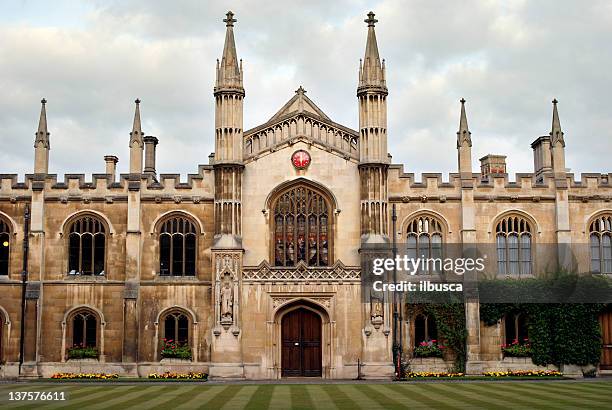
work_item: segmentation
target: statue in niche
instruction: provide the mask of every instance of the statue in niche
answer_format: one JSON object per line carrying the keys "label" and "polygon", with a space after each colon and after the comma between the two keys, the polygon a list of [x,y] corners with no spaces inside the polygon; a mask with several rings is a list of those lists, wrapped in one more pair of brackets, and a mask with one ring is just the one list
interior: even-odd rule
{"label": "statue in niche", "polygon": [[221,290],[221,320],[222,324],[231,323],[233,322],[233,292],[230,280],[226,279]]}
{"label": "statue in niche", "polygon": [[374,324],[375,329],[379,329],[380,326],[383,322],[383,305],[381,299],[377,297],[371,297],[371,322],[373,326]]}

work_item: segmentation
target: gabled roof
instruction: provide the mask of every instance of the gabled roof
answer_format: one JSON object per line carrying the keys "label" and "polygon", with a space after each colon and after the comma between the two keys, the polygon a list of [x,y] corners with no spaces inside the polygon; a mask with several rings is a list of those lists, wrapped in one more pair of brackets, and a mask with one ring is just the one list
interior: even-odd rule
{"label": "gabled roof", "polygon": [[293,113],[298,112],[308,112],[329,121],[332,120],[320,109],[319,109],[315,103],[305,95],[307,91],[301,86],[295,91],[295,95],[272,117],[267,121],[269,123]]}
{"label": "gabled roof", "polygon": [[285,119],[300,114],[317,120],[330,126],[344,131],[350,134],[358,135],[358,132],[350,128],[337,123],[332,120],[309,98],[305,95],[306,91],[301,85],[295,92],[295,95],[278,111],[266,122],[245,131],[245,135],[257,132]]}

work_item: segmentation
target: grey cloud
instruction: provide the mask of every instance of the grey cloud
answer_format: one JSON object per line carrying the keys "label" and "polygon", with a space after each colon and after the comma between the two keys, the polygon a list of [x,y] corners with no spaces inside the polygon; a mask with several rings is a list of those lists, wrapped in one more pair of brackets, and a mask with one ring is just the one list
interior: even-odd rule
{"label": "grey cloud", "polygon": [[0,172],[32,172],[34,132],[37,124],[40,97],[47,97],[52,146],[50,172],[102,172],[104,154],[118,154],[120,172],[127,171],[128,141],[135,97],[141,97],[144,132],[160,137],[158,171],[193,173],[213,149],[213,99],[214,67],[223,47],[224,24],[220,21],[229,6],[237,15],[236,37],[239,56],[245,60],[245,128],[250,128],[267,120],[302,84],[320,107],[335,120],[356,129],[358,123],[355,93],[358,63],[364,52],[366,32],[363,15],[371,8],[378,14],[377,36],[382,57],[386,58],[389,89],[389,147],[395,162],[404,163],[407,171],[419,173],[425,171],[454,172],[456,167],[455,133],[458,125],[459,99],[465,96],[474,145],[473,151],[475,171],[479,157],[491,152],[507,154],[510,172],[532,171],[530,142],[550,131],[551,99],[557,97],[567,144],[567,166],[578,172],[612,170],[607,159],[612,151],[612,118],[607,102],[612,79],[609,43],[612,32],[612,7],[605,1],[578,2],[568,1],[475,1],[461,2],[384,0],[374,3],[343,1],[256,2],[146,1],[91,1],[91,10],[78,27],[54,27],[17,23],[0,25],[0,145]]}

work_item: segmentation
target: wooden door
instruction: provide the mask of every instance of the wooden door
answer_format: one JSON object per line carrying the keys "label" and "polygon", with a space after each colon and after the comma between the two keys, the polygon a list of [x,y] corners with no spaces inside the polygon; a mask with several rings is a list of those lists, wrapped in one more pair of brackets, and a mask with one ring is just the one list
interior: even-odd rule
{"label": "wooden door", "polygon": [[282,350],[281,354],[282,374],[283,377],[321,377],[322,373],[321,338],[322,329],[320,316],[307,309],[301,308],[290,312],[285,315],[282,320],[281,328]]}
{"label": "wooden door", "polygon": [[603,344],[602,355],[601,361],[600,368],[606,370],[612,370],[612,307],[609,306],[604,313],[600,316],[600,322],[602,333],[602,340]]}

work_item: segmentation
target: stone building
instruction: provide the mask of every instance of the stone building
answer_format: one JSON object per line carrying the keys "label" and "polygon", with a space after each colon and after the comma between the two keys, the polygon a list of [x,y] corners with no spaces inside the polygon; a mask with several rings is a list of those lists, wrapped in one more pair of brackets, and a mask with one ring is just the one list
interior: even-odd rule
{"label": "stone building", "polygon": [[[480,173],[472,170],[472,137],[468,127],[465,101],[461,99],[457,137],[458,169],[445,182],[440,174],[423,174],[420,180],[392,162],[387,150],[387,90],[384,60],[379,57],[373,12],[368,14],[365,56],[360,64],[357,91],[359,130],[333,122],[308,96],[302,86],[272,118],[249,130],[243,130],[243,70],[235,47],[233,13],[227,12],[225,46],[216,67],[215,100],[215,153],[183,182],[177,174],[157,174],[156,166],[157,137],[145,135],[141,126],[140,103],[137,99],[130,141],[129,174],[116,175],[117,156],[104,156],[106,171],[87,180],[83,174],[67,174],[60,180],[48,171],[50,139],[44,98],[34,144],[34,170],[21,182],[16,174],[0,174],[0,376],[15,377],[19,369],[23,249],[26,211],[29,216],[28,280],[25,296],[25,330],[22,375],[48,377],[57,371],[101,371],[133,376],[168,370],[203,370],[215,377],[270,379],[292,376],[356,378],[359,364],[365,377],[393,377],[393,329],[389,303],[362,303],[360,248],[365,244],[389,243],[393,235],[400,244],[418,237],[418,245],[488,243],[502,246],[496,266],[502,276],[534,276],[541,270],[541,261],[561,258],[555,251],[540,259],[531,250],[535,243],[584,244],[592,254],[577,262],[583,270],[611,274],[612,174],[583,174],[578,181],[565,168],[565,141],[556,104],[553,100],[552,130],[533,142],[534,172],[517,174],[515,182],[509,182],[503,155],[484,156]],[[466,302],[468,371],[500,367],[502,358],[499,346],[506,338],[519,336],[524,326],[518,317],[488,328],[479,321],[478,301]],[[417,342],[431,338],[436,330],[429,317],[406,315],[401,325],[407,350]],[[182,346],[183,358],[171,358],[163,349],[169,340]],[[74,346],[95,348],[95,358],[80,358]],[[612,365],[612,352],[607,348],[601,368]],[[392,230],[391,206],[397,208],[397,231]],[[438,368],[444,364],[422,362],[422,368]],[[610,328],[610,314],[601,320]]]}

